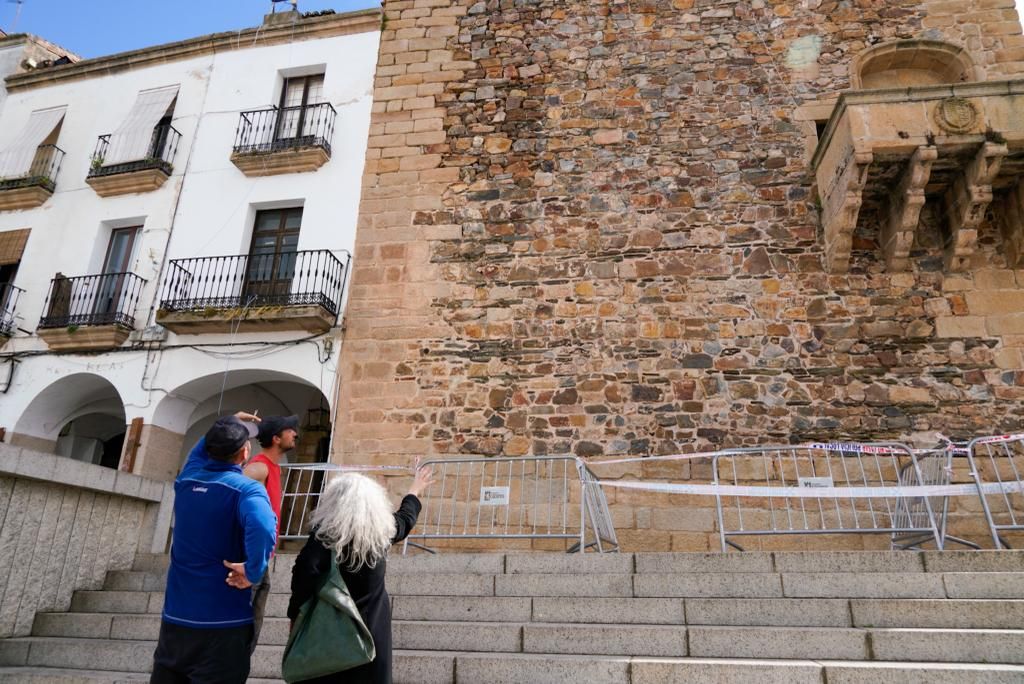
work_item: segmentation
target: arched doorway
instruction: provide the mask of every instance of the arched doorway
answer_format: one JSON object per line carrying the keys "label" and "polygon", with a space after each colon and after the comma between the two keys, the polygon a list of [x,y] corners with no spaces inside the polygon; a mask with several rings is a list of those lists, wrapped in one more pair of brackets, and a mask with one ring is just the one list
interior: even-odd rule
{"label": "arched doorway", "polygon": [[105,378],[93,374],[81,373],[67,376],[56,381],[40,392],[27,407],[17,422],[12,439],[13,443],[40,450],[49,451],[72,459],[116,469],[119,464],[126,432],[126,416],[122,399],[116,388]]}
{"label": "arched doorway", "polygon": [[153,422],[184,435],[181,450],[182,462],[191,448],[219,416],[239,411],[254,412],[261,416],[274,415],[298,415],[300,420],[301,436],[297,449],[288,456],[288,461],[295,464],[327,461],[331,425],[328,400],[320,389],[299,377],[283,372],[261,369],[238,369],[194,379],[172,390],[156,409]]}

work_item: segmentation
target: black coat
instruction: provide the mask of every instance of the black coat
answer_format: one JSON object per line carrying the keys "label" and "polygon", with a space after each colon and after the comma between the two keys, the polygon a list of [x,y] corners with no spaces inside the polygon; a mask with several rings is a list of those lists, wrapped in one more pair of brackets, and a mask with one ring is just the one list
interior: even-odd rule
{"label": "black coat", "polygon": [[[363,567],[354,572],[339,564],[342,577],[364,620],[373,637],[376,654],[375,660],[358,668],[309,681],[318,684],[392,684],[392,646],[390,602],[385,586],[386,559],[381,559],[373,568]],[[314,531],[297,557],[292,573],[291,597],[287,613],[291,621],[296,618],[302,605],[312,596],[322,576],[328,572],[331,553],[316,537]],[[404,540],[416,523],[421,507],[419,499],[411,494],[404,497],[395,515],[396,533],[393,543]]]}

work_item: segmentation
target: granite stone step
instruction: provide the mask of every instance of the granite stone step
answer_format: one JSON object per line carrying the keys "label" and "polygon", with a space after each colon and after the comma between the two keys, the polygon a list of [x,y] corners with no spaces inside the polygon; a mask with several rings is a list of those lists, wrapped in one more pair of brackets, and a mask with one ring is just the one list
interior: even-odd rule
{"label": "granite stone step", "polygon": [[[1020,684],[1024,679],[1024,666],[981,663],[888,662],[678,657],[642,657],[505,653],[469,653],[461,651],[411,651],[395,650],[394,655],[394,684],[478,684],[483,681],[510,684],[686,684],[694,682],[740,684],[845,684]],[[142,671],[106,671],[36,666],[6,666],[0,659],[0,682],[40,684],[131,684],[149,679]],[[270,661],[280,657],[280,650],[259,647],[249,684],[281,684]],[[140,642],[150,648],[152,642]]]}
{"label": "granite stone step", "polygon": [[853,625],[860,627],[897,628],[1010,629],[1024,629],[1024,600],[956,599],[933,600],[929,599],[852,599],[850,603]]}
{"label": "granite stone step", "polygon": [[158,603],[162,608],[163,598],[163,592],[121,591],[77,591],[72,595],[71,611],[76,612],[103,613],[129,613],[144,614],[153,611],[153,607]]}
{"label": "granite stone step", "polygon": [[[402,555],[395,549],[388,558],[388,572],[394,574],[518,574],[675,573],[698,572],[718,573],[733,572],[811,572],[862,573],[1024,572],[1024,550],[992,551],[817,551],[708,553],[704,552],[593,554],[513,553],[450,553]],[[169,560],[167,555],[139,555],[132,570],[165,576]],[[271,564],[272,579],[289,579],[296,553],[277,554]]]}

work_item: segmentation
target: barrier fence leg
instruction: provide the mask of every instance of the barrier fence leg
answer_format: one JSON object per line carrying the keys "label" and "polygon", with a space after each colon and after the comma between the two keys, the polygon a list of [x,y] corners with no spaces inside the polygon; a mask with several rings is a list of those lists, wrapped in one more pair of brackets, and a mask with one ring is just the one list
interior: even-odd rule
{"label": "barrier fence leg", "polygon": [[994,549],[998,550],[1004,548],[1002,541],[999,536],[997,528],[983,488],[983,484],[972,453],[968,451],[968,457],[971,469],[971,475],[975,482],[987,522],[989,526],[994,545]]}

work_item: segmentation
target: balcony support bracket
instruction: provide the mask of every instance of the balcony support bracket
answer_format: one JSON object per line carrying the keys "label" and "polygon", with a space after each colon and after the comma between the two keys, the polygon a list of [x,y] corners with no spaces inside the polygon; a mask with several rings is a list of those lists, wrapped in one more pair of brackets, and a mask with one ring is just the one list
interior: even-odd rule
{"label": "balcony support bracket", "polygon": [[932,165],[939,155],[936,146],[921,146],[914,152],[896,189],[890,197],[888,215],[881,228],[881,244],[888,271],[905,271],[908,267],[908,258],[925,200],[925,188],[930,180]]}
{"label": "balcony support bracket", "polygon": [[833,273],[846,273],[849,267],[854,232],[862,203],[862,193],[867,181],[869,169],[874,157],[870,151],[858,151],[851,146],[837,167],[833,182],[825,189],[822,199],[822,216],[824,231],[826,268]]}
{"label": "balcony support bracket", "polygon": [[1003,161],[1009,152],[1006,144],[985,142],[945,194],[947,225],[945,263],[948,272],[964,272],[977,245],[978,230],[993,199],[992,183],[998,174]]}
{"label": "balcony support bracket", "polygon": [[1015,269],[1024,268],[1024,176],[1013,186],[1001,202],[1000,209],[996,212],[1001,218],[1001,229],[1006,245],[1007,266]]}

